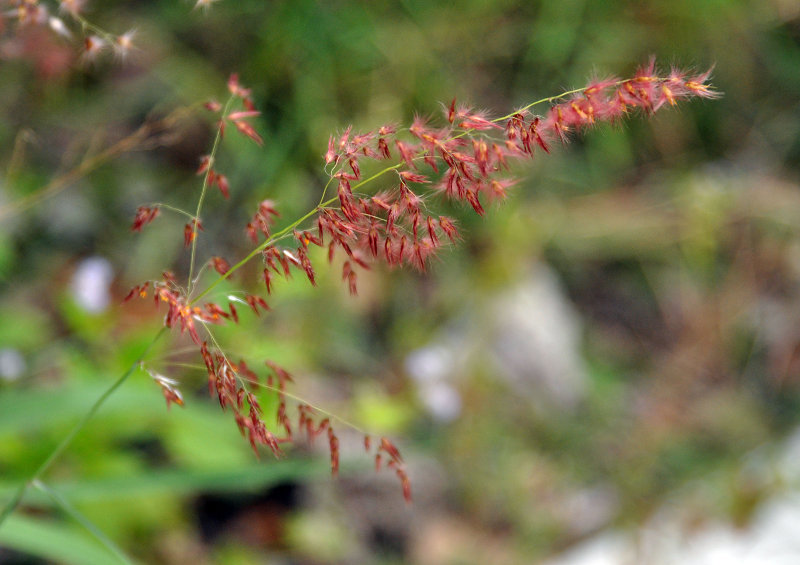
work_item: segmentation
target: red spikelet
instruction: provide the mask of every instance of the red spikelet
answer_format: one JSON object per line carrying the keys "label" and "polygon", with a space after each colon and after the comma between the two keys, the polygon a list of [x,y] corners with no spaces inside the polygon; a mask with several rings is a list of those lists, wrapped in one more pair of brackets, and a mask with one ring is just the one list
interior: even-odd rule
{"label": "red spikelet", "polygon": [[333,476],[337,476],[339,471],[339,441],[332,428],[328,427],[327,429],[329,441],[329,446],[331,461],[331,470]]}
{"label": "red spikelet", "polygon": [[215,182],[222,194],[226,200],[230,195],[230,189],[228,181],[226,175],[217,174],[215,178]]}
{"label": "red spikelet", "polygon": [[147,291],[151,283],[148,281],[142,284],[134,286],[126,296],[123,300],[123,303],[128,301],[138,294],[139,298],[145,298],[147,295]]}
{"label": "red spikelet", "polygon": [[263,138],[259,135],[251,125],[241,120],[237,120],[233,122],[238,131],[249,138],[253,140],[257,145],[262,146],[264,142],[263,143]]}
{"label": "red spikelet", "polygon": [[380,445],[379,449],[383,451],[394,461],[400,463],[402,462],[402,458],[399,451],[391,441],[387,437],[382,437],[380,441]]}
{"label": "red spikelet", "polygon": [[211,258],[211,262],[213,267],[219,274],[223,276],[227,274],[230,270],[230,266],[226,260],[221,257],[216,256]]}
{"label": "red spikelet", "polygon": [[246,295],[245,299],[248,305],[249,305],[256,315],[260,315],[259,308],[263,309],[265,311],[269,310],[269,306],[264,299],[258,296],[252,295]]}
{"label": "red spikelet", "polygon": [[351,295],[357,295],[357,275],[352,266],[350,261],[346,261],[343,265],[342,277],[348,284],[349,291]]}
{"label": "red spikelet", "polygon": [[396,474],[401,482],[402,489],[404,498],[407,503],[411,503],[412,499],[411,486],[410,481],[405,470],[401,468],[396,468]]}
{"label": "red spikelet", "polygon": [[297,251],[298,257],[300,261],[300,265],[312,285],[312,286],[316,286],[315,272],[314,271],[313,266],[306,250],[302,247],[298,247]]}
{"label": "red spikelet", "polygon": [[145,206],[137,208],[134,220],[130,230],[136,232],[140,232],[143,226],[153,221],[159,214],[160,210],[158,206],[149,207]]}
{"label": "red spikelet", "polygon": [[263,278],[266,288],[267,293],[271,295],[272,289],[272,274],[268,268],[264,268],[262,274]]}
{"label": "red spikelet", "polygon": [[478,196],[477,191],[469,190],[466,194],[466,198],[469,203],[473,208],[475,212],[482,216],[485,214],[485,210],[481,204]]}
{"label": "red spikelet", "polygon": [[203,227],[201,222],[196,219],[191,222],[186,224],[184,227],[184,243],[185,247],[189,247],[192,243],[196,237],[198,231],[203,231]]}

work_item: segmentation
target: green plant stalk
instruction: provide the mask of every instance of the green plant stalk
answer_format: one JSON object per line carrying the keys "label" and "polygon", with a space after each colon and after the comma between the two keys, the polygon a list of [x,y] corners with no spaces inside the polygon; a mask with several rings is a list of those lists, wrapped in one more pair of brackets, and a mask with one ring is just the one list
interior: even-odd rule
{"label": "green plant stalk", "polygon": [[[212,149],[208,158],[208,162],[204,177],[200,196],[198,202],[194,218],[188,281],[187,284],[187,295],[191,295],[193,287],[193,277],[194,271],[199,217],[208,187],[211,174],[216,156],[223,134],[223,127],[221,123],[217,130]],[[220,120],[224,120],[230,108],[236,97],[232,94],[227,101],[222,111]]]}
{"label": "green plant stalk", "polygon": [[33,486],[46,494],[60,507],[82,525],[112,553],[118,558],[120,562],[129,565],[133,565],[133,561],[125,555],[121,549],[87,518],[81,513],[67,500],[57,492],[39,480],[37,479],[30,482]]}
{"label": "green plant stalk", "polygon": [[95,402],[83,417],[61,441],[45,460],[26,481],[21,484],[5,507],[0,515],[0,527],[19,505],[27,489],[35,483],[65,451],[79,432],[81,431],[107,400],[130,376],[138,367],[149,351],[166,332],[168,328],[162,328],[138,358]]}

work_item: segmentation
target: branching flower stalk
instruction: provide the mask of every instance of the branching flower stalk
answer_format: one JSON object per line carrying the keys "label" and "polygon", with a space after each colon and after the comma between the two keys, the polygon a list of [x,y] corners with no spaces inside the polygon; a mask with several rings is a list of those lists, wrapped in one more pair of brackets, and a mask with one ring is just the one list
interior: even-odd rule
{"label": "branching flower stalk", "polygon": [[[274,202],[264,199],[244,231],[256,246],[233,266],[219,256],[206,261],[220,275],[203,290],[196,292],[196,244],[202,230],[201,213],[208,189],[215,185],[226,198],[230,189],[227,178],[215,169],[215,159],[228,122],[258,145],[264,142],[248,120],[258,115],[247,89],[243,88],[234,74],[228,82],[230,97],[224,106],[212,100],[205,108],[219,115],[218,128],[211,152],[202,160],[198,173],[204,176],[196,213],[178,212],[190,218],[184,229],[184,244],[192,249],[187,287],[180,286],[172,273],[133,287],[126,300],[153,294],[156,303],[168,306],[163,326],[188,334],[208,376],[209,393],[218,400],[222,409],[229,411],[257,455],[262,445],[279,457],[283,446],[304,437],[310,441],[322,434],[327,437],[333,475],[339,470],[339,440],[332,423],[358,428],[315,407],[286,390],[294,380],[289,372],[268,359],[266,377],[261,377],[243,360],[235,363],[223,351],[211,332],[211,325],[239,321],[237,305],[250,307],[257,316],[270,309],[264,297],[245,293],[228,295],[225,303],[201,302],[257,255],[263,260],[262,277],[267,296],[272,294],[274,277],[288,278],[299,269],[315,285],[315,268],[308,253],[310,246],[327,247],[329,260],[342,256],[342,278],[353,295],[358,291],[358,273],[378,263],[424,270],[433,255],[460,238],[455,219],[435,213],[432,197],[436,195],[466,204],[480,215],[485,215],[485,202],[502,199],[518,180],[510,175],[509,162],[532,158],[600,122],[617,122],[637,110],[648,116],[688,98],[714,98],[720,95],[707,84],[711,71],[694,74],[674,68],[662,76],[651,59],[630,78],[593,80],[586,86],[531,103],[498,119],[454,102],[445,107],[443,125],[436,126],[417,116],[406,130],[389,124],[367,133],[357,133],[348,128],[339,136],[331,136],[324,158],[328,181],[316,207],[276,232],[271,230],[279,213]],[[397,475],[406,501],[412,499],[409,476],[398,448],[387,438],[373,439],[364,433],[364,449],[374,457],[376,470],[387,467]],[[27,487],[42,475],[115,388],[129,376],[133,367],[118,380],[18,492],[0,516],[0,523],[17,507]],[[184,403],[178,383],[150,369],[142,355],[140,362],[163,392],[167,405]],[[274,427],[268,426],[254,390],[259,387],[275,392],[278,402]],[[161,210],[177,211],[169,205],[152,204],[138,208],[132,228],[136,232],[157,218]],[[361,172],[364,161],[393,162],[365,179]],[[391,188],[372,189],[377,180],[391,176],[394,180]],[[533,113],[532,108],[547,105],[542,115]],[[294,403],[295,420],[290,417],[289,401]],[[328,189],[335,187],[336,196],[327,197]],[[242,110],[232,110],[240,102]]]}
{"label": "branching flower stalk", "polygon": [[[221,140],[224,134],[224,121],[220,121],[210,154],[203,158],[197,174],[203,174],[203,181],[194,218],[185,228],[186,237],[191,241],[191,247],[190,266],[187,287],[190,296],[194,285],[193,274],[195,263],[195,258],[198,230],[202,229],[198,219],[200,215],[208,187],[216,181],[224,196],[228,198],[228,185],[226,177],[222,175],[217,175],[213,167]],[[222,114],[226,115],[237,97],[232,93],[222,110]],[[216,109],[216,103],[208,103],[207,108]]]}
{"label": "branching flower stalk", "polygon": [[[274,278],[289,278],[294,271],[300,271],[315,285],[315,268],[308,253],[311,246],[327,247],[329,261],[342,256],[342,277],[352,295],[357,293],[359,273],[380,262],[392,267],[408,265],[422,272],[433,255],[460,238],[454,219],[435,213],[430,199],[436,195],[464,203],[483,216],[486,202],[503,199],[517,180],[509,174],[511,161],[531,158],[539,152],[549,153],[554,143],[567,143],[571,136],[602,122],[615,122],[638,110],[647,115],[691,97],[714,98],[719,94],[706,83],[711,71],[695,74],[673,69],[661,76],[652,60],[628,79],[597,79],[583,87],[537,101],[497,119],[454,101],[444,109],[445,123],[438,127],[417,116],[406,130],[387,124],[371,132],[357,133],[348,128],[340,135],[330,137],[324,160],[328,181],[316,207],[276,232],[271,229],[279,213],[273,201],[263,200],[245,230],[256,247],[232,266],[222,257],[212,257],[208,263],[220,276],[199,293],[194,293],[195,244],[198,234],[202,204],[208,187],[215,182],[227,198],[228,181],[212,168],[226,122],[260,145],[262,140],[245,119],[258,115],[246,90],[233,75],[228,85],[232,97],[224,107],[211,102],[208,109],[222,112],[212,152],[203,159],[199,172],[205,174],[200,200],[193,222],[185,227],[186,243],[193,246],[188,287],[180,288],[171,274],[135,287],[129,296],[146,295],[151,285],[157,302],[167,303],[166,325],[187,333],[199,351],[208,374],[210,395],[217,397],[223,409],[231,408],[238,426],[257,454],[261,444],[280,457],[281,445],[297,439],[287,409],[287,384],[293,381],[288,371],[267,360],[270,372],[264,383],[244,361],[235,364],[225,355],[210,331],[210,325],[239,320],[237,305],[248,305],[257,316],[270,308],[263,296],[227,296],[227,303],[201,302],[257,255],[261,257],[266,295],[272,294]],[[324,417],[303,401],[297,405],[297,426],[310,440],[324,433],[328,436],[333,474],[338,470],[338,440],[329,417]],[[385,458],[400,479],[405,497],[410,500],[409,478],[397,448],[385,437],[373,453],[368,435],[364,447],[374,454],[377,469]],[[253,389],[257,385],[278,392],[277,430],[268,429]],[[139,230],[157,216],[158,207],[144,207],[139,210],[132,229]],[[397,160],[365,179],[361,172],[363,162]],[[168,403],[183,401],[174,383],[158,380]],[[376,180],[392,175],[395,185],[379,191],[370,188]],[[243,100],[244,111],[229,112],[234,99]],[[199,336],[198,324],[210,335],[211,343]],[[532,108],[548,104],[542,115],[533,114]],[[336,196],[325,196],[335,186]]]}
{"label": "branching flower stalk", "polygon": [[[533,157],[536,148],[547,153],[554,139],[566,144],[569,134],[590,127],[601,121],[617,121],[637,108],[650,115],[667,104],[671,106],[688,97],[716,98],[719,94],[706,84],[711,71],[690,77],[686,73],[673,69],[665,78],[655,74],[655,62],[651,61],[632,78],[624,80],[614,78],[593,82],[586,86],[533,102],[510,114],[489,120],[483,113],[476,113],[465,107],[456,108],[454,101],[447,110],[447,118],[452,127],[434,133],[419,117],[408,131],[420,139],[420,143],[409,153],[410,144],[398,139],[394,140],[404,160],[363,179],[354,171],[350,173],[342,168],[348,165],[358,167],[358,160],[364,157],[375,159],[377,151],[385,151],[390,155],[386,138],[379,137],[374,147],[362,144],[364,140],[375,138],[371,132],[350,138],[349,130],[337,139],[331,137],[326,162],[338,164],[339,168],[331,172],[319,204],[313,209],[284,228],[270,236],[193,299],[193,303],[204,297],[251,260],[279,241],[294,233],[299,227],[330,210],[338,202],[342,211],[342,191],[346,207],[351,199],[348,195],[393,172],[398,172],[401,192],[413,183],[420,187],[430,181],[427,176],[414,173],[419,162],[426,162],[436,174],[436,157],[449,165],[444,181],[439,182],[435,189],[451,198],[465,200],[480,214],[484,213],[479,197],[502,198],[515,180],[491,178],[507,169],[507,160]],[[545,117],[530,115],[529,110],[534,107],[565,99],[571,98],[566,102],[550,108]],[[448,144],[464,148],[463,138],[469,136],[473,139],[473,155],[447,150]],[[490,153],[485,131],[501,129],[499,123],[505,126],[505,137],[492,142]],[[378,196],[372,196],[372,203],[359,202],[370,210],[387,208],[387,203]],[[325,195],[333,180],[337,182],[341,194],[326,200]],[[445,229],[435,226],[447,235],[458,237],[448,218],[444,218]],[[377,131],[393,135],[399,133],[391,126],[384,126]],[[348,151],[337,152],[337,144]],[[392,214],[402,214],[402,210],[395,208]],[[424,262],[413,265],[424,270]],[[272,207],[273,203],[266,201],[261,205]],[[376,215],[364,214],[367,218],[374,219]],[[252,225],[247,229],[252,238]],[[417,210],[412,208],[412,216],[416,216]],[[353,230],[363,235],[364,230]],[[432,155],[431,146],[438,155]],[[349,186],[351,180],[359,181]],[[460,157],[458,164],[453,157]]]}

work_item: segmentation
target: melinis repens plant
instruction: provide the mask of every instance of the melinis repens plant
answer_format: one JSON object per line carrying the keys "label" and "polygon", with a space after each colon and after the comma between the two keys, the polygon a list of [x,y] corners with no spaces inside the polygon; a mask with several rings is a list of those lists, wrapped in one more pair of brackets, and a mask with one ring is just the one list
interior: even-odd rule
{"label": "melinis repens plant", "polygon": [[[250,121],[259,115],[246,88],[233,75],[227,84],[231,96],[226,103],[208,102],[206,108],[218,116],[217,134],[211,152],[203,158],[197,172],[204,178],[195,214],[185,214],[184,242],[191,254],[188,282],[183,287],[171,272],[133,288],[128,298],[153,294],[156,304],[166,304],[165,326],[189,335],[207,371],[209,391],[231,414],[257,454],[261,445],[280,457],[283,445],[304,436],[310,441],[323,434],[327,436],[333,474],[339,469],[339,442],[333,423],[349,424],[287,393],[291,374],[271,361],[265,361],[269,372],[263,379],[243,361],[235,362],[228,358],[211,333],[211,325],[239,321],[238,308],[245,304],[257,315],[270,310],[265,297],[250,294],[228,295],[222,304],[203,300],[219,285],[256,257],[260,257],[265,295],[272,295],[275,277],[289,278],[296,271],[316,285],[309,247],[326,247],[328,259],[343,258],[341,277],[353,295],[357,293],[359,273],[377,263],[425,270],[431,257],[460,238],[455,220],[435,212],[435,197],[461,202],[483,216],[487,202],[503,199],[517,180],[509,172],[509,163],[549,153],[553,147],[600,122],[615,122],[638,112],[647,116],[690,97],[713,98],[719,95],[707,83],[711,71],[695,74],[676,69],[660,74],[653,59],[630,78],[595,80],[581,88],[533,103],[500,118],[455,102],[445,106],[443,120],[436,124],[417,116],[406,129],[387,124],[367,132],[356,132],[349,128],[329,139],[323,167],[329,179],[316,208],[277,231],[272,230],[280,217],[277,204],[265,198],[243,231],[256,247],[233,266],[223,257],[212,257],[205,263],[220,273],[218,279],[198,292],[195,272],[197,239],[202,236],[202,207],[210,189],[216,189],[226,199],[231,189],[226,176],[215,167],[219,145],[230,126],[259,145],[264,142]],[[411,498],[408,474],[396,446],[385,437],[374,443],[365,433],[364,448],[374,456],[377,470],[385,462],[399,477],[406,500]],[[277,393],[276,427],[269,426],[253,390],[262,386]],[[172,207],[153,204],[138,208],[132,228],[136,232],[155,219],[162,208],[175,211]],[[168,403],[184,403],[175,381],[151,372]],[[382,170],[365,178],[361,171],[367,160],[389,163]]]}
{"label": "melinis repens plant", "polygon": [[[121,34],[115,34],[105,30],[86,19],[84,13],[87,7],[87,0],[54,0],[50,1],[32,0],[0,0],[0,31],[2,33],[4,20],[15,22],[17,31],[29,28],[45,28],[64,41],[80,42],[81,59],[85,62],[92,62],[105,52],[112,53],[118,58],[125,59],[134,49],[135,30],[129,30]],[[34,49],[45,51],[52,46],[33,45]],[[198,2],[199,6],[208,2]]]}
{"label": "melinis repens plant", "polygon": [[[71,40],[76,38],[82,42],[83,58],[91,60],[106,51],[112,51],[119,57],[123,58],[131,52],[134,47],[135,30],[130,30],[118,35],[108,32],[86,19],[84,15],[89,0],[0,0],[0,32],[4,31],[4,20],[15,22],[19,28],[32,27],[40,27],[47,28],[62,39]],[[219,0],[195,0],[194,9],[207,10]]]}

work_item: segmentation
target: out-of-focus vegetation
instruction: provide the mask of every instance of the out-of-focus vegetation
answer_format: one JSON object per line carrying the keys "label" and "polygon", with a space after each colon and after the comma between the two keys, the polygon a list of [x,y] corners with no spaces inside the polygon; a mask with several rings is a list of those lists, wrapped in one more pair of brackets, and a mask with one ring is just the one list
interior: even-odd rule
{"label": "out-of-focus vegetation", "polygon": [[[299,279],[279,286],[268,316],[242,315],[242,325],[218,330],[219,338],[235,358],[275,360],[294,371],[297,395],[371,431],[396,438],[409,462],[416,503],[406,508],[394,479],[375,474],[355,443],[344,436],[342,478],[330,479],[324,452],[293,450],[285,460],[256,460],[228,416],[207,398],[205,377],[193,356],[180,356],[181,341],[160,344],[151,366],[180,381],[187,405],[166,410],[158,387],[141,371],[119,389],[43,480],[132,558],[147,563],[532,563],[607,527],[635,528],[667,505],[686,504],[687,527],[717,518],[745,525],[761,501],[787,486],[773,476],[749,472],[752,453],[766,453],[800,424],[800,186],[800,6],[789,0],[594,2],[581,1],[345,2],[222,0],[206,12],[176,0],[90,2],[86,17],[113,33],[135,28],[137,49],[125,60],[81,61],[75,44],[35,30],[0,29],[0,454],[0,503],[36,468],[106,387],[136,359],[161,324],[149,300],[120,305],[129,288],[170,268],[184,278],[188,261],[181,234],[185,219],[165,214],[139,235],[128,230],[136,206],[157,201],[193,211],[200,185],[194,171],[212,141],[213,126],[199,104],[224,94],[227,75],[238,72],[264,114],[255,121],[265,147],[227,135],[217,165],[231,179],[231,200],[212,195],[198,252],[237,260],[250,250],[243,228],[261,199],[275,199],[286,222],[315,206],[325,180],[321,161],[330,133],[437,114],[454,97],[501,113],[607,74],[627,75],[654,54],[663,66],[714,68],[713,84],[726,96],[595,130],[525,169],[509,200],[481,219],[455,209],[465,236],[463,244],[441,255],[428,273],[374,271],[362,279],[358,298],[349,298],[336,270],[320,269],[318,289]],[[0,562],[107,563],[114,557],[45,493],[33,489],[0,534]],[[84,299],[74,292],[76,276],[111,278],[108,306],[86,307],[108,292],[102,283]],[[107,151],[145,124],[153,129],[138,144]]]}

